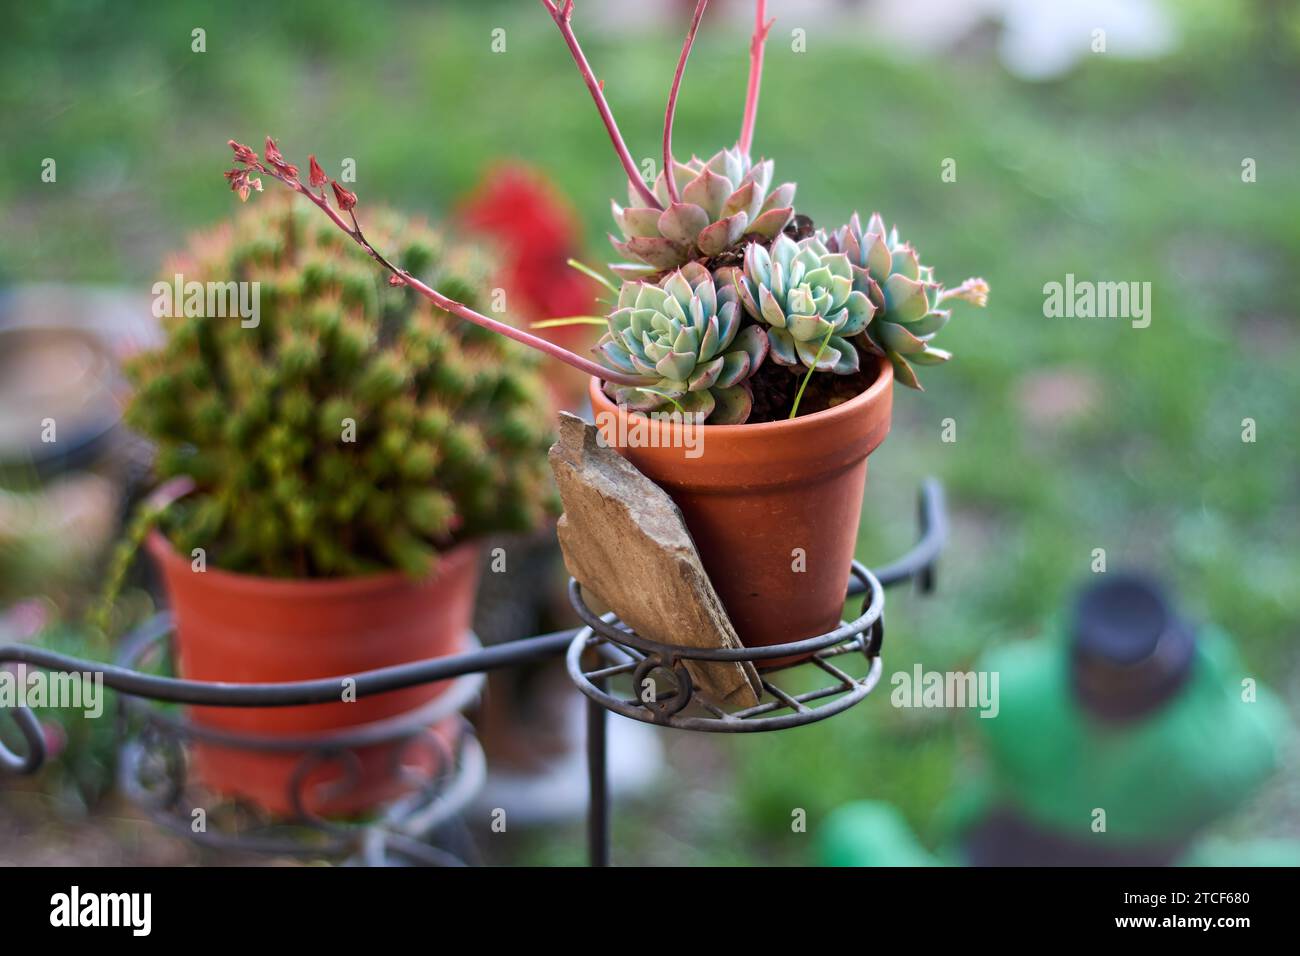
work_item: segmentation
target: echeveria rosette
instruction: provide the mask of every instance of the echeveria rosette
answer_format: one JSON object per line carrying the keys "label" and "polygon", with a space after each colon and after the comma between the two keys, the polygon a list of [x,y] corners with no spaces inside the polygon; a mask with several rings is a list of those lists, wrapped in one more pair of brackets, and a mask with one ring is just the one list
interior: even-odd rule
{"label": "echeveria rosette", "polygon": [[988,285],[983,279],[973,278],[954,289],[945,289],[933,279],[933,269],[921,264],[913,246],[898,239],[897,227],[887,232],[880,214],[873,214],[864,232],[856,212],[848,224],[826,238],[826,247],[846,254],[852,264],[854,288],[867,294],[877,311],[868,336],[874,350],[888,357],[900,382],[913,388],[921,389],[912,365],[938,365],[951,358],[951,352],[933,347],[934,336],[950,319],[951,311],[939,306],[951,299],[960,299],[982,307],[987,303]]}
{"label": "echeveria rosette", "polygon": [[665,176],[661,171],[653,191],[664,209],[647,208],[634,190],[629,187],[630,205],[626,209],[612,202],[613,216],[624,236],[623,242],[611,236],[615,249],[637,262],[611,266],[623,278],[640,278],[680,266],[692,260],[718,255],[747,235],[769,240],[780,234],[794,215],[792,204],[797,186],[789,182],[769,191],[774,164],[769,160],[754,164],[738,150],[723,150],[706,161],[694,158],[688,163],[676,163],[674,168],[680,201],[675,203],[670,199]]}
{"label": "echeveria rosette", "polygon": [[752,243],[745,250],[744,269],[730,269],[731,279],[747,312],[767,327],[772,360],[786,366],[798,366],[841,374],[852,374],[860,368],[859,353],[852,340],[868,327],[875,309],[866,293],[853,288],[853,271],[849,258],[842,253],[833,253],[815,236],[797,242],[782,233],[771,244],[770,251],[758,243]]}
{"label": "echeveria rosette", "polygon": [[760,366],[769,349],[766,330],[754,325],[741,329],[742,314],[733,288],[718,289],[710,272],[698,262],[690,262],[657,284],[643,281],[624,282],[615,311],[608,317],[609,330],[596,346],[608,367],[645,377],[644,386],[605,383],[606,394],[616,402],[637,411],[671,413],[680,410],[713,424],[740,424],[747,420],[754,401],[747,380]]}

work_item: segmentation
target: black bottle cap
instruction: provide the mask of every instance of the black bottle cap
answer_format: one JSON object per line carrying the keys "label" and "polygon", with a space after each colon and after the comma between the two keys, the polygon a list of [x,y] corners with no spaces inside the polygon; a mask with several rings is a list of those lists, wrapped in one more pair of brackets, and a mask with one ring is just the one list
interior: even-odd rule
{"label": "black bottle cap", "polygon": [[1139,573],[1111,572],[1081,591],[1076,601],[1072,626],[1072,672],[1074,691],[1085,708],[1099,718],[1119,722],[1134,720],[1158,708],[1183,686],[1191,673],[1195,647],[1194,629],[1177,612],[1163,587],[1153,578]]}

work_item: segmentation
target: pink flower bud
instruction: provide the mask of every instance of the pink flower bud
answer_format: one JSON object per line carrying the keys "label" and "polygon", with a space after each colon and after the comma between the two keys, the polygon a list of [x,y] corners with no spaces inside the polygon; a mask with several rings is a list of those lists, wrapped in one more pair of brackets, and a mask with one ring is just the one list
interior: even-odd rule
{"label": "pink flower bud", "polygon": [[344,211],[349,211],[353,209],[357,203],[357,198],[356,194],[345,189],[336,181],[331,180],[331,185],[339,208]]}
{"label": "pink flower bud", "polygon": [[324,185],[327,181],[327,176],[319,165],[314,154],[309,157],[309,179],[310,185],[314,188],[318,188]]}
{"label": "pink flower bud", "polygon": [[250,148],[231,139],[228,144],[234,152],[236,161],[242,163],[255,163],[259,160],[257,154]]}
{"label": "pink flower bud", "polygon": [[250,179],[247,169],[241,168],[234,168],[223,174],[230,184],[231,189],[239,194],[241,201],[247,201],[251,189],[255,189],[260,192],[262,187],[260,180]]}
{"label": "pink flower bud", "polygon": [[265,149],[266,160],[283,176],[289,179],[298,179],[298,168],[286,162],[272,139],[268,136],[266,140]]}

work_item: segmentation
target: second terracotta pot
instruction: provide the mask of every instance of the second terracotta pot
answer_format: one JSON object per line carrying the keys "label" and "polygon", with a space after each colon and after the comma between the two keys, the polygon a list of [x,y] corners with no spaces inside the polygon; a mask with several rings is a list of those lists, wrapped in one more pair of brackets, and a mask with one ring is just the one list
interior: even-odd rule
{"label": "second terracotta pot", "polygon": [[791,420],[752,424],[696,426],[693,436],[678,423],[648,421],[643,415],[614,406],[594,378],[589,388],[596,422],[607,442],[670,495],[681,510],[711,580],[745,646],[763,646],[797,640],[829,631],[840,622],[856,540],[867,471],[867,456],[884,440],[891,423],[893,367],[880,362],[876,379],[867,390],[839,406]]}
{"label": "second terracotta pot", "polygon": [[[396,571],[353,578],[301,580],[266,578],[209,568],[200,572],[157,531],[146,543],[163,576],[175,621],[174,642],[180,676],[195,680],[255,683],[299,681],[347,674],[458,653],[466,649],[479,571],[477,544],[469,541],[441,555],[434,578],[417,582]],[[276,815],[290,815],[295,809],[291,794],[297,787],[309,811],[325,815],[352,815],[392,799],[413,788],[407,766],[430,774],[455,740],[459,721],[452,717],[432,729],[447,747],[384,743],[359,747],[348,760],[325,760],[299,781],[305,755],[301,750],[257,751],[209,743],[195,743],[193,753],[200,781],[216,792],[253,801]],[[428,704],[451,684],[442,681],[338,703],[269,708],[191,707],[191,719],[201,727],[265,738],[292,738],[351,729],[403,716]]]}

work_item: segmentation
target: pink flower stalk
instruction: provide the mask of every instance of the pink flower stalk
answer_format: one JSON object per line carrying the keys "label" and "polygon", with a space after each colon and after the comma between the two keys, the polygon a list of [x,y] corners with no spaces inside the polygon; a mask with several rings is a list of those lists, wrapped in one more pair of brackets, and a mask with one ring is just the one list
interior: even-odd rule
{"label": "pink flower stalk", "polygon": [[265,165],[253,150],[233,140],[229,141],[237,162],[247,168],[236,167],[225,174],[233,189],[246,201],[251,182],[260,191],[260,181],[249,179],[250,170],[273,178],[306,197],[325,213],[335,225],[365,250],[370,257],[391,273],[390,283],[408,286],[446,312],[512,339],[560,360],[588,374],[623,384],[636,385],[641,381],[637,376],[614,371],[528,332],[488,317],[438,292],[405,270],[396,266],[374,247],[364,235],[355,213],[357,196],[334,181],[330,181],[338,208],[349,215],[347,221],[330,204],[322,189],[317,193],[297,179],[297,169],[285,162],[269,136],[267,142],[274,151],[275,160],[268,158]]}
{"label": "pink flower stalk", "polygon": [[671,143],[676,104],[685,69],[702,17],[707,6],[708,0],[699,0],[692,19],[675,72],[666,109],[663,136],[663,158],[666,187],[672,203],[681,202],[676,185]]}
{"label": "pink flower stalk", "polygon": [[603,93],[603,82],[598,81],[578,42],[571,25],[571,19],[574,7],[574,0],[540,0],[559,29],[586,85],[593,99],[613,145],[626,172],[630,183],[646,203],[648,208],[662,209],[662,205],[643,181],[621,134]]}
{"label": "pink flower stalk", "polygon": [[751,64],[747,87],[747,94],[742,123],[742,128],[738,144],[741,151],[746,157],[750,156],[757,111],[763,65],[764,47],[768,33],[776,19],[764,20],[766,9],[766,0],[756,0],[755,26],[750,48]]}

